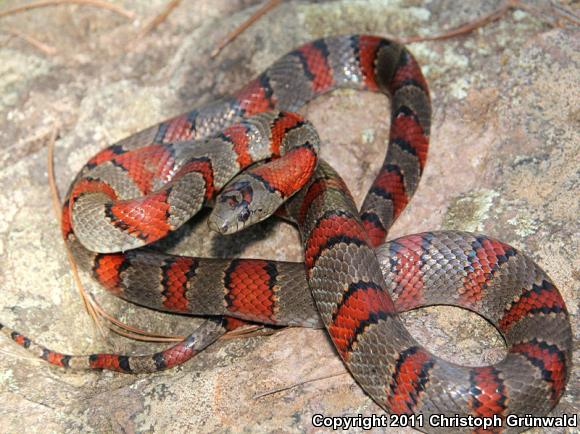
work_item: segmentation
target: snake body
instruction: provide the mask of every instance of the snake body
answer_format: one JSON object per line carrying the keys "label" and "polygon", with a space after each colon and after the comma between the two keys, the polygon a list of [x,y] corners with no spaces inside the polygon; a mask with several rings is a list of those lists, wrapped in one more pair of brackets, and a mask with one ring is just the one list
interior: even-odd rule
{"label": "snake body", "polygon": [[[383,244],[388,230],[412,197],[425,166],[430,132],[431,109],[427,84],[415,59],[402,45],[375,36],[352,35],[319,39],[288,53],[234,95],[146,129],[103,150],[87,163],[73,183],[63,208],[63,235],[77,258],[112,293],[139,304],[166,311],[228,317],[271,324],[325,327],[342,359],[358,383],[382,407],[391,413],[491,416],[546,414],[562,397],[571,368],[572,334],[564,301],[548,275],[526,255],[504,243],[486,236],[454,231],[432,232],[406,236]],[[389,94],[392,103],[389,145],[385,160],[359,212],[340,176],[317,155],[319,138],[311,124],[293,112],[317,96],[343,86]],[[223,260],[173,256],[142,248],[179,227],[206,204],[214,205],[210,228],[228,234],[276,212],[298,225],[305,253],[304,264],[246,259]],[[449,304],[473,310],[491,322],[505,338],[509,352],[503,361],[488,367],[465,367],[438,358],[419,345],[404,327],[396,313],[433,304]],[[3,330],[17,342],[55,365],[71,368],[111,369],[123,372],[147,372],[168,368],[184,362],[223,333],[223,321],[213,318],[175,347],[149,356],[96,355],[71,357],[45,348],[5,326]]]}

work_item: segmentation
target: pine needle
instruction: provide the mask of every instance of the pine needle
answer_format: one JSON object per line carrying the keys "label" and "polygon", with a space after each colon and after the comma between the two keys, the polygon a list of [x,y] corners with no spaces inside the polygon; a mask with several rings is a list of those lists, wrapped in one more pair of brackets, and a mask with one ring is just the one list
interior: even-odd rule
{"label": "pine needle", "polygon": [[45,1],[41,1],[33,2],[12,8],[0,11],[0,18],[20,13],[34,9],[56,6],[66,4],[73,4],[96,7],[99,8],[109,10],[128,19],[133,19],[134,13],[123,8],[117,5],[112,4],[102,0],[47,0]]}
{"label": "pine needle", "polygon": [[320,381],[332,378],[345,375],[349,375],[349,372],[339,372],[341,373],[336,373],[325,376],[312,378],[286,386],[285,386],[254,395],[253,398],[255,400],[274,394],[289,390],[310,383]]}
{"label": "pine needle", "polygon": [[[53,211],[55,214],[60,227],[62,226],[61,213],[61,202],[55,180],[54,165],[54,145],[59,131],[59,127],[55,126],[51,134],[48,144],[48,175]],[[77,265],[71,252],[65,241],[65,250],[71,269],[72,275],[82,300],[85,308],[91,317],[101,335],[105,338],[105,334],[95,309],[79,277]]]}
{"label": "pine needle", "polygon": [[494,11],[484,16],[455,28],[436,35],[426,36],[418,36],[401,39],[402,43],[407,44],[419,42],[441,40],[448,39],[469,33],[501,18],[510,10],[517,7],[519,0],[509,0]]}
{"label": "pine needle", "polygon": [[4,28],[0,30],[1,31],[7,34],[25,41],[26,42],[35,48],[47,55],[53,55],[58,51],[55,47],[48,45],[33,37],[17,30]]}
{"label": "pine needle", "polygon": [[[504,4],[492,12],[484,16],[439,34],[427,36],[416,36],[405,38],[399,38],[398,41],[404,44],[409,44],[418,42],[442,40],[448,39],[467,34],[502,18],[511,10],[518,9],[525,11],[548,23],[553,26],[558,26],[559,18],[569,21],[577,26],[580,22],[572,12],[564,8],[553,5],[551,15],[535,6],[529,5],[524,3],[519,0],[507,0]],[[554,17],[554,22],[547,21],[547,15]]]}
{"label": "pine needle", "polygon": [[264,15],[279,4],[281,0],[269,0],[246,20],[229,33],[225,37],[212,52],[210,56],[212,58],[216,57],[222,50],[242,33],[246,30]]}
{"label": "pine needle", "polygon": [[180,4],[182,0],[170,0],[167,4],[162,11],[147,23],[138,33],[135,39],[140,41],[145,35],[153,30],[163,22],[164,22],[174,9]]}

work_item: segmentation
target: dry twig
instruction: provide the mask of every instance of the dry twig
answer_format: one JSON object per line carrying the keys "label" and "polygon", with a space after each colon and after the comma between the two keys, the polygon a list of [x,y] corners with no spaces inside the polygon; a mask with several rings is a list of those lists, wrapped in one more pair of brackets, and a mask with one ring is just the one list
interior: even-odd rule
{"label": "dry twig", "polygon": [[186,336],[176,335],[167,335],[150,332],[129,325],[117,319],[102,308],[96,301],[93,296],[89,294],[93,306],[98,314],[109,322],[108,328],[119,335],[136,340],[150,342],[178,342],[183,340]]}
{"label": "dry twig", "polygon": [[[62,226],[61,203],[55,179],[54,166],[54,145],[59,131],[59,127],[55,126],[51,134],[48,144],[48,177],[53,209],[60,227]],[[71,268],[72,274],[85,308],[90,315],[101,334],[104,338],[105,334],[95,309],[80,279],[76,263],[69,248],[65,242],[65,249]]]}
{"label": "dry twig", "polygon": [[154,29],[160,24],[165,21],[172,11],[180,4],[182,0],[170,0],[167,4],[163,10],[146,24],[138,33],[135,39],[138,40],[144,37],[148,33]]}
{"label": "dry twig", "polygon": [[9,357],[28,361],[39,364],[43,364],[46,363],[44,360],[32,355],[31,353],[25,350],[20,347],[16,347],[16,351],[7,350],[0,348],[0,354],[3,354]]}
{"label": "dry twig", "polygon": [[[566,26],[562,21],[567,21],[572,24],[577,26],[580,25],[580,18],[572,11],[552,1],[550,4],[551,13],[536,6],[530,4],[520,3],[518,8],[523,10],[535,16],[542,21],[548,21],[551,25],[562,28]],[[552,21],[547,18],[547,15],[551,15]]]}
{"label": "dry twig", "polygon": [[255,337],[260,336],[270,336],[283,329],[266,329],[261,325],[247,325],[228,332],[220,337],[220,339],[225,340],[241,338]]}
{"label": "dry twig", "polygon": [[575,25],[580,25],[580,17],[572,10],[554,1],[550,1],[552,7],[560,17],[567,20]]}
{"label": "dry twig", "polygon": [[97,7],[98,8],[109,10],[128,19],[133,19],[134,13],[123,8],[117,5],[112,4],[102,0],[46,0],[42,1],[32,2],[12,8],[0,11],[0,18],[11,15],[20,13],[34,9],[55,6],[65,4],[73,4]]}
{"label": "dry twig", "polygon": [[[521,0],[508,0],[494,11],[480,18],[444,32],[440,34],[428,36],[417,36],[397,39],[403,44],[407,44],[419,42],[441,40],[448,39],[469,33],[490,23],[498,20],[505,16],[510,10],[519,9],[527,12],[535,16],[541,20],[546,22],[546,12],[541,10],[535,6],[523,3]],[[567,20],[576,25],[580,24],[580,22],[574,14],[566,9],[552,5],[552,14],[560,18]],[[556,23],[549,23],[553,25],[558,25],[558,20],[556,17]]]}
{"label": "dry twig", "polygon": [[212,52],[210,56],[213,58],[217,56],[224,48],[248,28],[269,11],[275,7],[280,3],[280,0],[269,0],[261,7],[249,18],[237,27],[226,36],[218,45]]}
{"label": "dry twig", "polygon": [[23,40],[45,54],[50,55],[54,55],[58,50],[54,47],[46,44],[31,36],[16,30],[12,29],[2,29],[1,31],[7,34],[18,38]]}
{"label": "dry twig", "polygon": [[274,389],[261,393],[254,395],[252,398],[256,400],[267,396],[298,387],[305,384],[328,379],[344,375],[349,375],[348,372],[339,372],[341,373],[336,373],[325,376],[309,379],[300,382]]}
{"label": "dry twig", "polygon": [[519,0],[508,0],[500,7],[491,13],[480,18],[439,34],[430,36],[417,36],[400,39],[402,43],[407,44],[418,42],[440,40],[448,39],[469,33],[501,18],[509,11],[514,8],[517,8],[520,2]]}

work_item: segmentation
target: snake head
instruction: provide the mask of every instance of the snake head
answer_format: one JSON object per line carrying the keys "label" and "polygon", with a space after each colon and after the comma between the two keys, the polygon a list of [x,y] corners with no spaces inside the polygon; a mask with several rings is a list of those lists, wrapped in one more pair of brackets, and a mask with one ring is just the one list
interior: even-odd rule
{"label": "snake head", "polygon": [[209,218],[208,224],[212,230],[224,235],[234,233],[265,219],[275,212],[283,202],[281,195],[267,188],[265,184],[248,174],[243,173],[234,178],[234,180],[224,187],[218,196],[212,213]]}
{"label": "snake head", "polygon": [[270,215],[267,210],[264,213],[264,207],[259,204],[263,201],[260,187],[256,189],[255,181],[251,178],[240,175],[231,183],[226,186],[217,197],[215,206],[208,222],[210,229],[224,235],[234,233],[263,219]]}

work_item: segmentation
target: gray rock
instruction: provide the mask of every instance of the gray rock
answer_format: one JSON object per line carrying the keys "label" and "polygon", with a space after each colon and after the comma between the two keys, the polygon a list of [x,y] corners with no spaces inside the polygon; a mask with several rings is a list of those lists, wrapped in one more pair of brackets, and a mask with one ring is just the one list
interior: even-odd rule
{"label": "gray rock", "polygon": [[[166,2],[122,2],[137,13],[132,23],[107,11],[75,6],[53,7],[4,18],[2,23],[56,45],[58,52],[50,57],[14,38],[0,46],[0,144],[0,256],[0,320],[58,351],[80,354],[99,351],[148,353],[162,346],[137,343],[112,334],[104,340],[95,332],[74,287],[47,188],[46,141],[56,122],[62,127],[56,149],[57,183],[63,193],[77,171],[93,153],[110,143],[154,123],[235,90],[285,52],[303,42],[326,35],[362,32],[401,35],[436,33],[494,9],[490,2],[448,0],[419,6],[414,1],[284,3],[254,25],[213,60],[208,55],[222,37],[256,9],[255,1],[185,1],[159,28],[136,43],[129,44],[140,26]],[[567,302],[576,336],[579,280],[577,253],[580,249],[578,186],[579,100],[577,89],[580,47],[577,30],[553,29],[520,11],[467,36],[445,41],[413,44],[410,48],[423,66],[432,91],[435,112],[429,162],[417,193],[393,229],[390,237],[421,231],[448,228],[485,232],[530,253],[554,279]],[[315,412],[330,415],[382,413],[346,372],[323,330],[285,329],[272,336],[220,341],[185,365],[166,372],[135,376],[96,372],[70,373],[33,360],[7,339],[0,339],[0,432],[315,432],[310,419]],[[324,144],[322,154],[343,175],[359,205],[383,156],[388,130],[388,106],[380,95],[339,91],[310,103],[303,111],[319,129]],[[456,308],[432,308],[405,315],[405,320],[417,338],[442,357],[469,364],[484,364],[499,360],[505,351],[500,337],[489,325]],[[260,257],[293,260],[302,258],[296,230],[273,220],[230,240],[207,234],[204,219],[197,219],[170,242],[172,251],[199,255]],[[106,294],[84,274],[87,286],[108,311],[127,322],[162,333],[185,334],[194,327],[195,320],[161,314],[130,305]],[[576,370],[557,412],[578,413],[578,375]],[[319,377],[321,379],[260,397],[263,393]]]}

